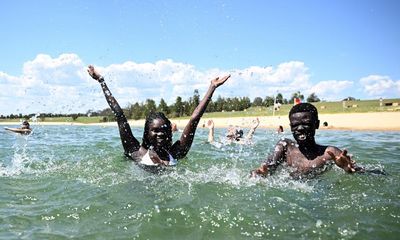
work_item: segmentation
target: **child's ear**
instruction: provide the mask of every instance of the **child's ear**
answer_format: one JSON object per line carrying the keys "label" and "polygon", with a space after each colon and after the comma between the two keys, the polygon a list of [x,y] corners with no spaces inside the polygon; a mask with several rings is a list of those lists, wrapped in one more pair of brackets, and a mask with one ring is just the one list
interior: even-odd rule
{"label": "child's ear", "polygon": [[316,129],[319,129],[320,124],[320,120],[317,120],[316,123]]}

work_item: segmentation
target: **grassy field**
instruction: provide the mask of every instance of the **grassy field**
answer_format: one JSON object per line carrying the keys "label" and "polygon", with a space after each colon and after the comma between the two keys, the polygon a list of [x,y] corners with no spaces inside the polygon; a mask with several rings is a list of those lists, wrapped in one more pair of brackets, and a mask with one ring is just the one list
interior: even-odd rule
{"label": "grassy field", "polygon": [[[346,101],[344,104],[342,101],[336,102],[321,102],[313,103],[318,109],[319,114],[327,114],[350,113],[380,112],[400,111],[400,99],[386,99],[382,101],[382,106],[380,106],[380,102],[378,98],[378,100],[370,100],[350,101]],[[269,116],[287,116],[293,104],[287,104],[281,106],[279,111],[273,111],[273,107],[251,107],[245,111],[237,112],[226,112],[206,113],[204,116],[212,118],[219,117],[240,117]],[[389,104],[392,103],[391,107],[384,104]]]}
{"label": "grassy field", "polygon": [[[386,99],[382,101],[382,107],[379,99],[374,100],[346,101],[344,104],[342,101],[334,102],[321,102],[313,103],[317,108],[320,114],[354,113],[377,112],[381,112],[400,111],[400,98],[395,99]],[[270,116],[287,116],[293,104],[285,104],[287,105],[282,105],[278,111],[273,111],[273,107],[252,107],[244,111],[232,112],[223,112],[205,113],[203,117],[210,118],[218,118],[241,117]],[[46,122],[65,122],[88,123],[99,123],[104,117],[99,116],[97,117],[78,117],[75,121],[70,117],[48,118],[43,119]],[[20,119],[0,119],[0,122],[20,122]],[[183,117],[183,119],[187,119],[189,117]]]}

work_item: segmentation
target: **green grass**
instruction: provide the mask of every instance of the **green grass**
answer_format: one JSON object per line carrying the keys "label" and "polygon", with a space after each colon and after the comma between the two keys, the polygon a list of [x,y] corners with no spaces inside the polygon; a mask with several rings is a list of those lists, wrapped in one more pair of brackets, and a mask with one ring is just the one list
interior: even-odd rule
{"label": "green grass", "polygon": [[[319,114],[327,114],[350,113],[380,112],[400,111],[400,106],[384,106],[387,103],[397,103],[400,105],[400,98],[396,99],[387,99],[383,100],[383,105],[381,108],[379,99],[373,100],[348,101],[343,105],[342,101],[334,102],[324,102],[312,103],[317,107]],[[244,111],[228,112],[223,112],[205,113],[203,117],[208,118],[220,118],[243,117],[270,116],[287,116],[292,104],[281,105],[280,110],[273,112],[273,107],[252,107]],[[104,118],[101,116],[97,116],[95,117],[78,117],[75,121],[70,117],[45,118],[44,122],[65,122],[88,123],[99,123]],[[20,122],[20,119],[0,119],[0,122]],[[180,119],[187,119],[190,117],[183,117]]]}
{"label": "green grass", "polygon": [[[383,105],[381,108],[379,100],[369,100],[351,101],[347,101],[344,108],[343,101],[333,102],[323,102],[311,103],[317,107],[319,114],[328,114],[351,113],[380,112],[400,111],[400,106],[385,106],[385,103],[390,103],[395,102],[400,105],[400,99],[387,99],[383,101]],[[267,116],[287,116],[289,112],[293,105],[291,104],[287,104],[281,106],[280,110],[273,112],[273,107],[251,107],[245,111],[235,112],[227,112],[205,113],[204,117],[210,118],[225,117],[244,117]]]}

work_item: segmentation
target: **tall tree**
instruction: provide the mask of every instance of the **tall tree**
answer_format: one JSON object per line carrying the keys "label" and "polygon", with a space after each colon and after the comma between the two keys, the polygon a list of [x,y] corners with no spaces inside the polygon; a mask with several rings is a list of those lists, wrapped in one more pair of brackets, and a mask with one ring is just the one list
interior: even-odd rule
{"label": "tall tree", "polygon": [[167,115],[171,114],[170,113],[170,110],[167,104],[163,98],[162,99],[161,97],[160,102],[157,108],[157,111],[162,112]]}
{"label": "tall tree", "polygon": [[311,93],[307,98],[307,102],[311,103],[312,102],[320,102],[320,100],[315,93]]}
{"label": "tall tree", "polygon": [[299,92],[301,91],[296,91],[298,92],[293,93],[290,99],[289,98],[289,103],[292,103],[290,104],[294,103],[294,99],[297,98],[298,98],[303,101],[304,99],[304,95]]}
{"label": "tall tree", "polygon": [[149,115],[151,112],[155,112],[156,110],[156,106],[155,101],[151,99],[147,99],[145,104],[144,107],[144,115],[145,117]]}
{"label": "tall tree", "polygon": [[136,120],[140,119],[144,117],[143,114],[143,106],[140,106],[139,103],[136,102],[136,103],[130,106],[131,110],[131,114],[130,118],[134,118],[132,119]]}
{"label": "tall tree", "polygon": [[182,116],[184,111],[184,107],[182,101],[182,99],[179,95],[176,99],[173,109],[174,109],[174,117],[178,117]]}
{"label": "tall tree", "polygon": [[274,104],[274,98],[270,96],[269,96],[265,97],[265,98],[263,102],[263,105],[267,107],[275,105]]}
{"label": "tall tree", "polygon": [[280,93],[279,92],[276,96],[276,103],[278,103],[283,104],[284,102],[283,95]]}
{"label": "tall tree", "polygon": [[260,97],[256,97],[253,101],[252,106],[262,106],[263,104],[263,99]]}

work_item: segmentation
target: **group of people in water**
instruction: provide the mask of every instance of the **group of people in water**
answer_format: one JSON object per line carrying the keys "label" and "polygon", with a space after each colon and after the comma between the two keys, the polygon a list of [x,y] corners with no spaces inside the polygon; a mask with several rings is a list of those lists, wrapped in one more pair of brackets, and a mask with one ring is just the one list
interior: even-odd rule
{"label": "group of people in water", "polygon": [[[216,89],[225,83],[231,75],[213,78],[205,95],[193,112],[186,126],[181,132],[179,140],[173,142],[173,132],[178,132],[177,126],[173,123],[161,112],[153,112],[148,115],[145,122],[143,135],[141,144],[133,134],[127,119],[122,109],[108,87],[103,76],[90,64],[87,71],[89,75],[100,84],[107,102],[114,114],[118,125],[121,142],[126,156],[146,168],[154,170],[176,165],[178,160],[184,158],[188,153],[192,145],[197,127]],[[365,172],[364,168],[358,167],[345,150],[341,150],[334,146],[326,146],[317,144],[315,138],[316,131],[320,125],[317,108],[309,103],[300,103],[293,106],[289,113],[290,127],[294,140],[286,138],[279,140],[273,151],[259,167],[251,171],[251,176],[261,176],[265,177],[275,172],[279,165],[285,164],[292,169],[291,176],[298,177],[323,172],[326,165],[333,163],[348,173]],[[242,128],[234,127],[229,127],[225,139],[227,143],[249,144],[260,122],[256,117],[245,137]],[[28,121],[24,121],[20,128],[6,128],[6,130],[23,134],[30,134],[32,130]],[[214,120],[208,120],[207,125],[209,131],[208,142],[212,143],[215,141],[214,134]],[[278,133],[283,132],[283,127],[279,125]]]}
{"label": "group of people in water", "polygon": [[[208,90],[192,114],[180,137],[176,142],[172,143],[172,132],[177,129],[164,114],[160,112],[151,113],[147,116],[144,127],[144,131],[141,144],[133,135],[131,129],[122,109],[110,91],[103,76],[90,64],[87,70],[90,76],[99,83],[109,106],[115,115],[118,125],[121,140],[125,155],[142,166],[153,166],[157,168],[176,165],[177,161],[187,155],[192,145],[197,127],[215,90],[226,82],[231,77],[229,75],[211,80]],[[275,146],[273,153],[269,155],[259,168],[251,171],[251,176],[267,176],[275,171],[278,166],[285,163],[293,169],[292,176],[298,176],[318,172],[327,164],[334,163],[348,173],[361,172],[365,169],[358,167],[347,153],[334,146],[325,146],[317,144],[315,140],[315,134],[320,125],[317,108],[309,103],[300,103],[292,107],[289,113],[290,126],[294,139],[282,139]],[[229,142],[244,143],[250,141],[259,123],[258,117],[253,123],[247,135],[243,137],[243,130],[236,128],[229,128],[226,138]],[[214,122],[210,119],[207,124],[209,131],[208,142],[214,142]],[[283,132],[283,127],[278,129]]]}

